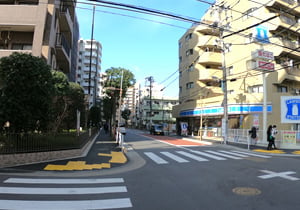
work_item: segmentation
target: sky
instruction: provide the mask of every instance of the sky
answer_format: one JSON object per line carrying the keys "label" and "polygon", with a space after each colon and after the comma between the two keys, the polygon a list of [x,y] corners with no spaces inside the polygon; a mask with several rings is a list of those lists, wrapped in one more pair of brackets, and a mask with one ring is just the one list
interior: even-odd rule
{"label": "sky", "polygon": [[[76,11],[80,29],[80,38],[87,39],[91,39],[92,25],[93,3],[96,5],[93,38],[102,44],[102,61],[101,66],[102,72],[112,67],[121,67],[129,70],[135,75],[135,79],[143,86],[145,85],[145,78],[152,76],[155,82],[165,87],[163,95],[170,97],[178,97],[179,85],[178,79],[179,73],[175,71],[179,69],[178,63],[179,59],[178,50],[178,41],[192,24],[190,23],[167,18],[110,8],[101,6],[97,1],[78,0]],[[182,16],[188,17],[199,21],[210,5],[196,0],[109,0],[113,2],[128,4],[146,8],[158,10]],[[213,0],[207,0],[207,2],[213,2]]]}

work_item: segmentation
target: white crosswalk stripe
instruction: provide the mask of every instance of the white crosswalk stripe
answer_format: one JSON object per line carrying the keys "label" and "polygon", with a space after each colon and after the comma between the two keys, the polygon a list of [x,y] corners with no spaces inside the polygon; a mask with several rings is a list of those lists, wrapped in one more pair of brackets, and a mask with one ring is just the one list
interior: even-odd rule
{"label": "white crosswalk stripe", "polygon": [[176,161],[177,162],[181,163],[188,162],[189,162],[189,161],[180,157],[169,152],[161,152],[162,154]]}
{"label": "white crosswalk stripe", "polygon": [[191,152],[202,155],[203,156],[204,156],[217,160],[226,160],[226,158],[221,157],[214,155],[206,153],[199,151],[194,150]]}
{"label": "white crosswalk stripe", "polygon": [[198,161],[209,161],[207,159],[203,158],[200,157],[193,154],[182,151],[175,151],[178,153],[185,156]]}
{"label": "white crosswalk stripe", "polygon": [[[25,210],[44,209],[42,210],[63,209],[116,209],[133,207],[130,199],[123,196],[120,198],[108,198],[108,196],[116,197],[123,193],[127,193],[127,186],[107,186],[108,183],[112,185],[115,184],[124,183],[123,178],[84,179],[68,179],[28,178],[9,178],[3,181],[3,186],[0,186],[0,192],[1,196],[0,203],[0,209]],[[91,200],[83,198],[93,194],[93,198],[99,198]],[[55,196],[49,199],[45,199],[45,195]],[[105,195],[105,199],[101,199],[101,195]],[[16,199],[10,199],[12,194]],[[9,199],[4,199],[6,195]],[[104,183],[106,186],[100,186]],[[70,185],[73,187],[65,187]],[[118,192],[118,195],[113,194]],[[17,199],[19,197],[23,199]],[[67,195],[67,199],[65,199]]]}
{"label": "white crosswalk stripe", "polygon": [[146,153],[143,153],[151,159],[158,164],[167,164],[168,162],[162,158],[161,158],[157,155],[151,152],[144,152]]}
{"label": "white crosswalk stripe", "polygon": [[217,155],[225,157],[232,159],[242,159],[240,157],[232,156],[233,155],[224,154],[222,153],[209,150],[204,150],[207,152]]}
{"label": "white crosswalk stripe", "polygon": [[[232,151],[220,150],[215,150],[217,151],[209,150],[202,151],[194,150],[190,150],[186,151],[175,151],[171,152],[163,151],[158,154],[156,154],[153,152],[144,152],[144,154],[150,158],[153,161],[158,164],[169,164],[169,162],[168,158],[179,163],[187,163],[191,161],[189,159],[195,160],[201,162],[201,161],[220,160],[224,160],[231,159],[238,160],[252,156],[262,158],[269,158],[272,156],[263,155],[247,152],[231,150]],[[161,157],[162,154],[165,157]],[[184,156],[184,158],[183,158],[179,156]]]}

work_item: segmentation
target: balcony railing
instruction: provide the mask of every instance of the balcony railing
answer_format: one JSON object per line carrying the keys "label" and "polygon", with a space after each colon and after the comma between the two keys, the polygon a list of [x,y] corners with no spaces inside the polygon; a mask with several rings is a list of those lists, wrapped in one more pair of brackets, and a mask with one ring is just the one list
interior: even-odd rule
{"label": "balcony railing", "polygon": [[69,58],[70,52],[70,48],[68,43],[65,37],[62,33],[57,33],[56,36],[56,46],[58,47],[62,47],[66,53]]}

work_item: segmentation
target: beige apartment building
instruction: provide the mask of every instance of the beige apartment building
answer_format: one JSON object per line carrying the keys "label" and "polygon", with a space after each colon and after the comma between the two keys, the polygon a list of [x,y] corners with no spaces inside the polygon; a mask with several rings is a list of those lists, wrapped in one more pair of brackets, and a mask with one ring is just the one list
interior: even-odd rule
{"label": "beige apartment building", "polygon": [[7,56],[14,52],[19,52],[32,53],[32,55],[44,58],[53,69],[69,74],[71,70],[71,51],[73,43],[74,24],[75,16],[75,7],[76,1],[48,0],[0,0],[0,57]]}
{"label": "beige apartment building", "polygon": [[[201,24],[192,26],[179,40],[179,105],[173,108],[173,114],[177,119],[177,128],[182,121],[188,124],[189,134],[197,134],[200,127],[214,129],[218,132],[222,125],[222,119],[224,115],[224,96],[227,96],[228,114],[228,129],[249,129],[255,125],[262,132],[264,121],[266,125],[276,124],[279,130],[299,130],[300,120],[300,66],[299,36],[300,37],[299,25],[300,11],[299,2],[295,0],[275,0],[247,1],[226,0],[217,2],[209,8],[201,20]],[[227,90],[223,88],[226,81]],[[297,136],[294,141],[300,142]]]}

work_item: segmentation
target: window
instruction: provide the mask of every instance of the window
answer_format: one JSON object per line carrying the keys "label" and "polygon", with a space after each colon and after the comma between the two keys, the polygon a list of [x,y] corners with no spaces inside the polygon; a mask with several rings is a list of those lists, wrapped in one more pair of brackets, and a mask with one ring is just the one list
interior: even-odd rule
{"label": "window", "polygon": [[179,42],[179,49],[182,48],[182,44],[183,43]]}
{"label": "window", "polygon": [[190,83],[186,83],[186,89],[190,89],[194,87],[194,82],[188,82]]}
{"label": "window", "polygon": [[179,93],[183,92],[182,91],[182,87],[180,85],[179,89]]}
{"label": "window", "polygon": [[182,77],[182,71],[179,72],[179,77]]}
{"label": "window", "polygon": [[193,49],[190,49],[186,51],[186,56],[192,55],[193,53]]}
{"label": "window", "polygon": [[249,93],[262,93],[263,91],[263,86],[261,85],[256,85],[254,86],[250,86],[248,89]]}
{"label": "window", "polygon": [[233,73],[233,66],[231,66],[227,68],[227,75],[232,75]]}
{"label": "window", "polygon": [[229,94],[233,94],[234,92],[234,90],[228,90],[227,93]]}
{"label": "window", "polygon": [[179,61],[181,64],[182,60],[182,56],[179,57]]}
{"label": "window", "polygon": [[278,86],[277,89],[278,92],[287,93],[288,91],[287,86]]}
{"label": "window", "polygon": [[187,41],[191,39],[192,37],[192,33],[188,33],[190,34],[186,35],[185,40]]}
{"label": "window", "polygon": [[194,66],[192,65],[191,64],[187,70],[187,72],[190,72],[194,70]]}
{"label": "window", "polygon": [[13,50],[32,50],[32,45],[30,44],[13,44],[12,47]]}

